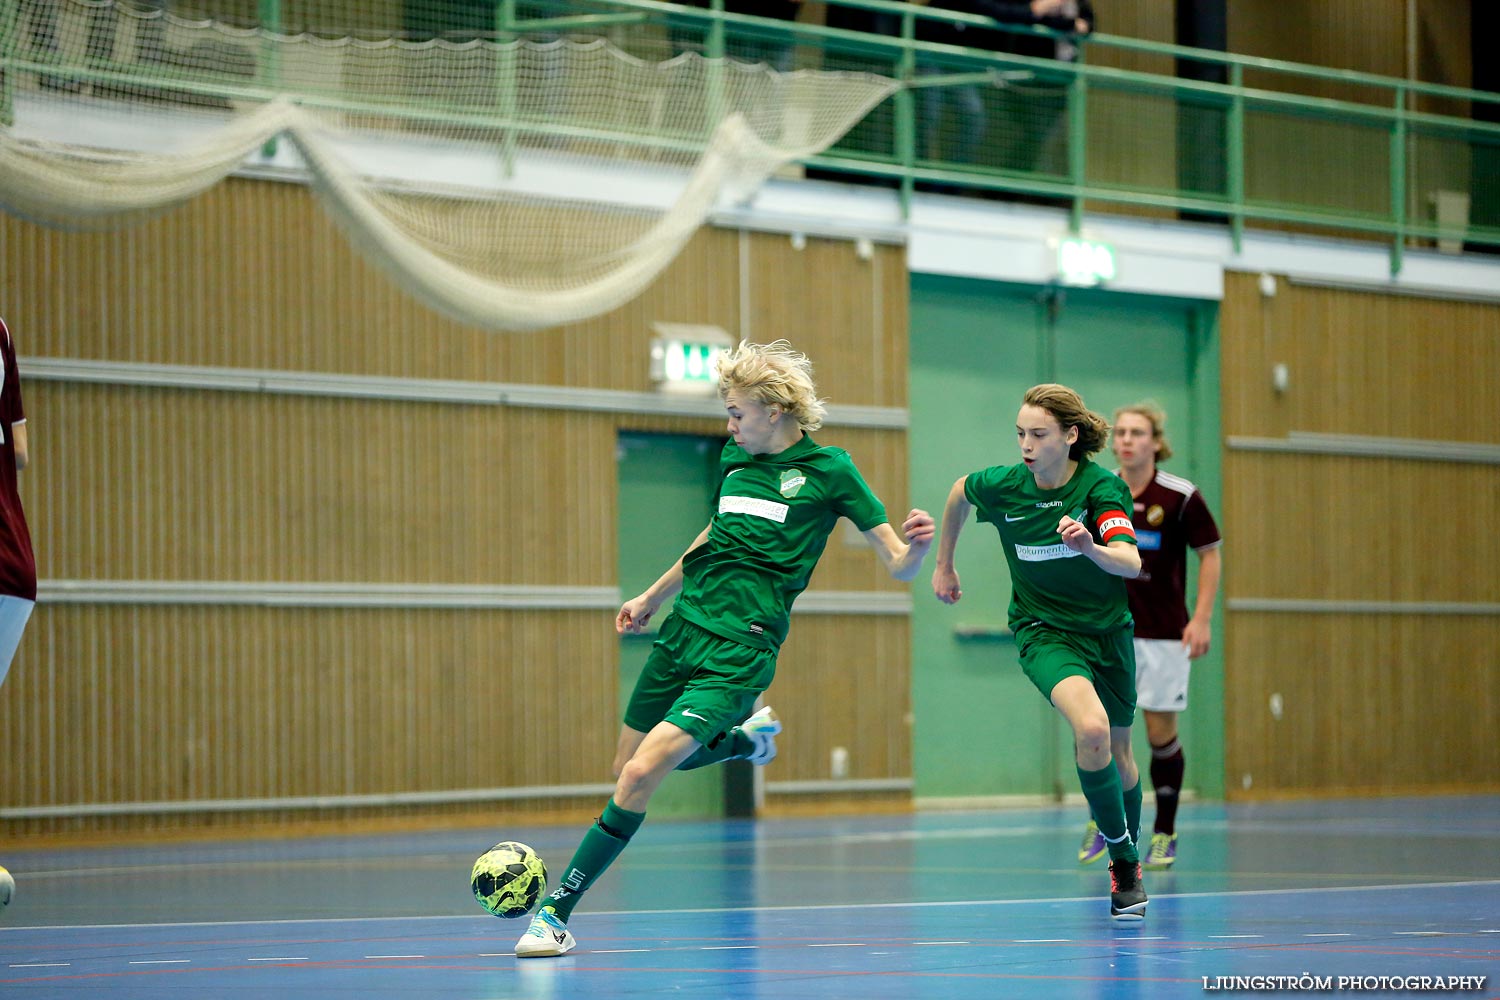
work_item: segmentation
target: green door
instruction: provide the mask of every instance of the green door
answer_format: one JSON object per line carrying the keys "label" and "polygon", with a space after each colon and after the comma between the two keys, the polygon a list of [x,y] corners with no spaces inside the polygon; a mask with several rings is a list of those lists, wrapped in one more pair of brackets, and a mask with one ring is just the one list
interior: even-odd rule
{"label": "green door", "polygon": [[[681,556],[711,517],[722,438],[682,435],[621,432],[617,444],[619,500],[619,550],[618,573],[623,601],[646,589]],[[671,775],[652,798],[650,811],[653,819],[667,817],[690,818],[716,817],[726,815],[726,767],[715,766]],[[622,712],[648,656],[654,634],[620,638],[620,707]],[[655,616],[649,630],[653,633],[671,608],[668,602]]]}

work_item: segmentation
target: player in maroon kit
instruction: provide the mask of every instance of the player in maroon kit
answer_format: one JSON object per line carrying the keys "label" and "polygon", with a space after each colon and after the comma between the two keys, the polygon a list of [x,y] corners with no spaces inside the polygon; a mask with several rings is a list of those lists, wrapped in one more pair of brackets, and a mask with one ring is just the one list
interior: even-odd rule
{"label": "player in maroon kit", "polygon": [[0,365],[4,368],[0,382],[0,474],[0,684],[4,680],[36,600],[36,570],[29,531],[17,489],[18,472],[28,464],[28,443],[23,403],[14,347],[7,327],[0,319]]}
{"label": "player in maroon kit", "polygon": [[[1175,818],[1186,763],[1178,736],[1178,713],[1186,708],[1190,661],[1207,653],[1211,639],[1211,615],[1221,573],[1220,535],[1211,511],[1193,483],[1156,467],[1173,455],[1165,434],[1165,412],[1153,403],[1138,403],[1116,410],[1111,446],[1134,499],[1133,519],[1143,566],[1140,576],[1127,582],[1127,593],[1134,626],[1138,704],[1144,715],[1152,754],[1150,769],[1157,810],[1150,845],[1142,860],[1144,868],[1165,869],[1175,863],[1177,843]],[[1095,823],[1090,821],[1078,857],[1085,865],[1101,857],[1107,849]],[[1186,607],[1186,551],[1190,548],[1199,555],[1196,595],[1191,617]]]}
{"label": "player in maroon kit", "polygon": [[[17,489],[17,474],[28,462],[27,433],[14,347],[4,320],[0,319],[0,390],[0,685],[4,681],[35,603],[36,595],[36,572],[29,532]],[[0,866],[0,909],[9,902],[15,884],[9,873]]]}

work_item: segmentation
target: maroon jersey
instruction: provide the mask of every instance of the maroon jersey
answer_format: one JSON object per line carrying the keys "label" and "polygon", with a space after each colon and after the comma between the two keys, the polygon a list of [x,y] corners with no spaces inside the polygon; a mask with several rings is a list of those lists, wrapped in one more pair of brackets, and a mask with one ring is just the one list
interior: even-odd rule
{"label": "maroon jersey", "polygon": [[1186,554],[1188,548],[1201,552],[1221,545],[1220,533],[1205,500],[1192,482],[1158,469],[1153,478],[1134,500],[1133,520],[1143,569],[1137,578],[1126,581],[1129,605],[1134,621],[1136,638],[1180,640],[1189,619],[1185,592]]}
{"label": "maroon jersey", "polygon": [[0,364],[3,368],[3,378],[0,382],[0,436],[4,437],[0,449],[0,595],[20,597],[35,601],[37,592],[35,562],[28,528],[18,492],[13,426],[25,421],[20,382],[13,343],[4,322],[0,319]]}

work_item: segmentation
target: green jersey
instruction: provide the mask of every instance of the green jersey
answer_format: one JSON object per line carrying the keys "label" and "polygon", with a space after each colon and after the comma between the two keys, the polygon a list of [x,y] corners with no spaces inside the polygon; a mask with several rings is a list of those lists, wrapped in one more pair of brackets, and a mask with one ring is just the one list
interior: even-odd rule
{"label": "green jersey", "polygon": [[683,588],[674,610],[687,620],[722,637],[756,648],[777,650],[786,636],[792,602],[805,588],[839,516],[847,517],[862,532],[887,521],[886,511],[843,449],[820,446],[808,435],[776,455],[751,455],[730,440],[721,454],[717,507],[706,542],[687,553],[683,560]]}
{"label": "green jersey", "polygon": [[1105,572],[1087,558],[1063,544],[1056,526],[1065,514],[1084,524],[1101,545],[1121,538],[1136,544],[1130,513],[1134,507],[1130,490],[1123,480],[1085,458],[1080,459],[1069,482],[1056,489],[1040,489],[1026,464],[992,467],[969,475],[965,482],[965,497],[976,507],[978,520],[994,524],[1000,535],[1012,580],[1012,596],[1007,614],[1012,632],[1034,622],[1077,633],[1103,634],[1131,623],[1124,578]]}

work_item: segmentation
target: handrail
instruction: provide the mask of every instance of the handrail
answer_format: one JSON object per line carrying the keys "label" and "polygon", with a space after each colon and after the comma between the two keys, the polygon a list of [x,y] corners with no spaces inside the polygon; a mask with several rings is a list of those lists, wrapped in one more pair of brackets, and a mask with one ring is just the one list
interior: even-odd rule
{"label": "handrail", "polygon": [[[873,147],[838,146],[808,161],[815,168],[894,179],[905,212],[919,183],[1021,193],[1066,201],[1072,229],[1079,231],[1089,201],[1193,213],[1224,220],[1237,250],[1247,221],[1370,234],[1390,239],[1390,272],[1400,273],[1407,239],[1445,239],[1500,247],[1500,219],[1460,224],[1427,221],[1424,197],[1434,190],[1480,184],[1489,169],[1478,157],[1500,158],[1500,123],[1414,107],[1413,96],[1500,107],[1496,93],[1103,34],[1080,39],[1077,61],[1061,61],[917,40],[919,24],[941,22],[1024,36],[1072,38],[1044,27],[1001,23],[987,17],[892,0],[825,0],[828,7],[896,15],[897,34],[879,34],[724,11],[724,0],[697,7],[661,0],[532,0],[529,16],[519,16],[516,0],[496,3],[496,37],[540,32],[613,30],[634,25],[695,25],[709,57],[735,53],[736,42],[751,38],[820,49],[904,81]],[[926,147],[919,93],[947,87],[983,86],[1027,72],[1049,81],[1065,116],[1059,120],[1068,145],[1062,166],[1029,169],[946,160]],[[1137,175],[1129,160],[1110,161],[1107,147],[1090,148],[1088,109],[1111,99],[1152,102],[1159,136],[1187,150],[1166,183],[1161,169]],[[1277,144],[1295,141],[1298,118],[1344,127],[1344,161],[1320,174],[1300,160],[1295,183],[1286,183],[1293,167],[1277,161]],[[80,79],[140,80],[140,70],[129,65],[71,66],[25,55],[13,23],[0,37],[0,70],[58,74]],[[1108,51],[1149,54],[1222,66],[1224,83],[1095,62]],[[183,91],[250,97],[261,87],[173,79],[172,86]],[[381,108],[381,113],[440,120],[476,118],[452,108]],[[1374,88],[1368,95],[1317,87],[1317,94],[1279,88],[1277,79]],[[515,122],[504,112],[506,129],[569,133],[576,130],[545,122]],[[278,28],[283,0],[258,0],[264,29]],[[1209,158],[1212,185],[1180,172],[1193,156]],[[340,96],[307,94],[298,99],[314,104],[340,104]],[[665,139],[642,134],[617,137],[622,141],[651,146]],[[257,82],[276,90],[274,57]],[[0,0],[0,20],[14,20],[16,0]],[[1207,122],[1207,139],[1181,132]],[[0,118],[11,91],[0,86]],[[1347,170],[1351,185],[1329,182]],[[503,72],[495,83],[502,92],[508,86]]]}
{"label": "handrail", "polygon": [[[1474,243],[1500,245],[1500,223],[1455,228],[1414,218],[1408,200],[1420,194],[1411,183],[1413,142],[1434,138],[1495,147],[1500,157],[1500,124],[1411,108],[1413,95],[1500,106],[1500,94],[1490,92],[1104,34],[1092,34],[1081,41],[1077,62],[1063,62],[917,40],[916,24],[937,21],[1018,35],[1070,37],[1041,26],[1008,24],[986,17],[890,0],[827,0],[827,5],[899,16],[899,35],[881,35],[728,12],[720,0],[698,9],[658,0],[591,0],[591,6],[671,15],[679,23],[712,23],[708,55],[722,55],[725,37],[772,37],[846,53],[880,53],[880,62],[909,85],[895,97],[894,146],[886,156],[833,149],[809,162],[815,167],[897,177],[904,211],[917,181],[1067,198],[1072,230],[1081,229],[1085,201],[1100,201],[1218,215],[1228,223],[1235,250],[1240,248],[1247,219],[1390,236],[1390,268],[1393,276],[1402,269],[1407,239],[1460,238]],[[913,153],[918,137],[911,94],[914,89],[970,85],[983,80],[986,69],[1028,69],[1052,77],[1067,93],[1068,163],[1060,174],[1025,176],[953,163],[942,165]],[[1180,189],[1169,195],[1155,189],[1131,189],[1090,178],[1086,145],[1090,92],[1098,90],[1190,99],[1223,113],[1224,190],[1220,193]],[[1332,205],[1290,205],[1249,198],[1246,161],[1257,149],[1245,136],[1251,115],[1317,119],[1386,134],[1387,153],[1378,162],[1367,158],[1358,166],[1384,176],[1383,212]],[[1221,83],[1100,65],[1083,56],[1103,50],[1151,54],[1223,67],[1227,81]],[[1367,101],[1271,88],[1262,74],[1318,83],[1373,88]],[[974,68],[916,79],[918,61]],[[1245,86],[1245,73],[1257,73],[1256,86]]]}

